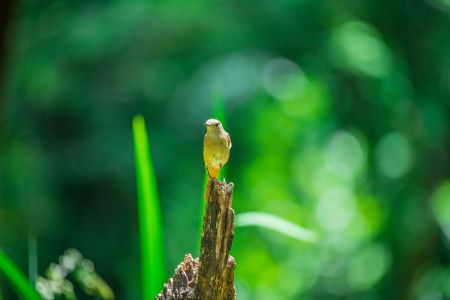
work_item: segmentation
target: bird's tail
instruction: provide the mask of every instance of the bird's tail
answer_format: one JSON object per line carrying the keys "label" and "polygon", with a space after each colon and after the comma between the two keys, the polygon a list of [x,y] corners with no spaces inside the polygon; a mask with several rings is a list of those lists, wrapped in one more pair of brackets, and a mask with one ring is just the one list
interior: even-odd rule
{"label": "bird's tail", "polygon": [[204,198],[205,196],[205,200],[208,200],[210,185],[212,177],[217,179],[219,174],[219,170],[218,169],[214,169],[208,168],[210,169],[207,169],[208,176],[208,180],[206,186],[205,193]]}

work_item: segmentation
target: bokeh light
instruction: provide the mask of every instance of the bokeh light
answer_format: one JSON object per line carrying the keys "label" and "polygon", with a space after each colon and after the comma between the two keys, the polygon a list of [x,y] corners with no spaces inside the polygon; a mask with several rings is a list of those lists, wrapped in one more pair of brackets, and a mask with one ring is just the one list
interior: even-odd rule
{"label": "bokeh light", "polygon": [[350,286],[356,290],[364,290],[369,289],[375,285],[381,278],[389,267],[390,261],[389,252],[381,245],[374,244],[358,253],[351,259],[347,276],[347,279]]}
{"label": "bokeh light", "polygon": [[450,182],[448,181],[441,184],[433,194],[432,197],[432,207],[434,215],[437,221],[446,235],[450,241]]}
{"label": "bokeh light", "polygon": [[405,137],[398,133],[390,133],[382,138],[379,142],[375,150],[376,152],[376,159],[377,165],[382,174],[389,178],[399,178],[410,170],[413,159],[411,146]]}
{"label": "bokeh light", "polygon": [[331,49],[329,50],[335,63],[353,72],[357,72],[374,77],[382,77],[387,75],[391,67],[391,57],[389,51],[381,39],[377,31],[369,24],[354,20],[346,23],[336,28],[331,37]]}

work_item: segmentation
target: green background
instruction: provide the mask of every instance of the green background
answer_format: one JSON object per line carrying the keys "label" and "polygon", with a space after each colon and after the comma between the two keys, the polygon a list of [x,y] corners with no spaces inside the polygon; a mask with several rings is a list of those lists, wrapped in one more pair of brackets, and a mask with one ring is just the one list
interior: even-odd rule
{"label": "green background", "polygon": [[[226,179],[235,183],[233,204],[236,212],[259,211],[270,213],[317,232],[321,236],[318,243],[302,242],[271,231],[254,227],[236,228],[232,254],[237,260],[236,279],[238,299],[450,299],[450,141],[449,130],[450,102],[450,4],[449,0],[311,1],[302,0],[222,1],[65,1],[25,0],[15,4],[8,32],[1,86],[0,213],[0,247],[26,272],[28,263],[27,236],[37,233],[39,274],[66,249],[73,246],[94,262],[98,273],[110,284],[118,299],[141,299],[137,207],[131,119],[139,112],[146,120],[161,201],[167,274],[171,274],[187,252],[196,253],[204,171],[202,148],[205,121],[212,115],[212,96],[219,93],[225,100],[226,122],[233,144]],[[15,299],[8,287],[3,292],[5,300]]]}

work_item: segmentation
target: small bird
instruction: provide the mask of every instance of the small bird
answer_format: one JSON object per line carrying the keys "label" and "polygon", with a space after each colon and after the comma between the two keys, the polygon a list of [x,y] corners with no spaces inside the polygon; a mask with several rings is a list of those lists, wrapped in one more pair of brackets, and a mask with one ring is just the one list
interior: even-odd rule
{"label": "small bird", "polygon": [[218,178],[219,173],[224,165],[228,161],[232,144],[231,141],[230,136],[224,129],[220,121],[214,119],[210,119],[205,122],[205,126],[207,131],[204,138],[204,152],[203,150],[205,166],[208,174],[208,182],[207,187],[205,193],[205,198],[208,199],[209,190],[209,186],[211,178]]}

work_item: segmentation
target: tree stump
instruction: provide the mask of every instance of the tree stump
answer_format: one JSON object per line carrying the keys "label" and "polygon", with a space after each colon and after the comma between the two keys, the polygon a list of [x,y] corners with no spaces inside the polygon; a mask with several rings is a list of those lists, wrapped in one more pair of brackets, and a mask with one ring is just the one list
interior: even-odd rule
{"label": "tree stump", "polygon": [[156,296],[155,300],[234,300],[236,296],[234,285],[234,271],[236,264],[233,257],[229,256],[234,236],[234,212],[232,208],[232,195],[234,187],[232,183],[228,184],[222,183],[213,178],[210,183],[205,215],[203,221],[203,225],[201,241],[200,258],[195,259],[188,253],[175,270],[175,274],[164,286],[163,291]]}

